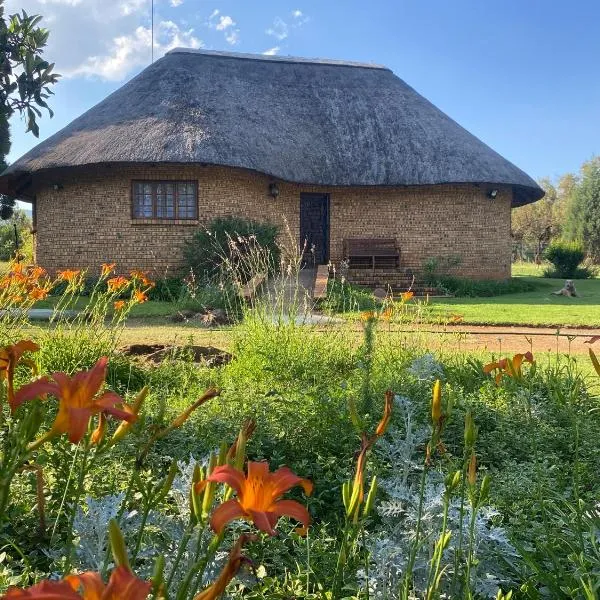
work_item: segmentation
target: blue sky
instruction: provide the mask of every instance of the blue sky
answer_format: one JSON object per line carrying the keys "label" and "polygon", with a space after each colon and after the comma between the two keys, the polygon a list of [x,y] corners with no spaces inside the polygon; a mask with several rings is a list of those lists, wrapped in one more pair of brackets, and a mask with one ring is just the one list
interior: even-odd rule
{"label": "blue sky", "polygon": [[[259,0],[155,0],[155,53],[157,57],[173,46],[190,46],[218,50],[346,59],[384,64],[458,122],[535,178],[575,171],[583,161],[600,152],[600,29],[600,2],[596,0],[553,1],[533,0],[343,0]],[[48,137],[143,69],[150,62],[150,0],[5,0],[8,14],[25,7],[28,12],[43,14],[51,35],[46,55],[64,75],[52,100],[55,118],[42,118],[40,139]],[[16,117],[12,125],[13,147],[9,159],[14,160],[37,143]]]}

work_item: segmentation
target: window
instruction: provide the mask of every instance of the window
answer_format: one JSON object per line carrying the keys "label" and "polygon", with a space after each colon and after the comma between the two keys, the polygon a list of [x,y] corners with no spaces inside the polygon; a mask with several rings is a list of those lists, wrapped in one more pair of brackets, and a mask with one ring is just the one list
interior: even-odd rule
{"label": "window", "polygon": [[189,181],[134,181],[132,189],[132,214],[134,219],[197,219],[198,215],[197,202],[197,182]]}

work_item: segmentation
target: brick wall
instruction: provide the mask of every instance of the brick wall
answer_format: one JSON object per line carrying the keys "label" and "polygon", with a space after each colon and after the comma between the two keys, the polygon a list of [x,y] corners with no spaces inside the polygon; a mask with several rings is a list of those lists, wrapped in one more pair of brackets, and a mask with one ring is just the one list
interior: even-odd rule
{"label": "brick wall", "polygon": [[[49,172],[36,180],[36,261],[50,271],[68,267],[97,269],[102,262],[116,262],[123,271],[138,268],[153,271],[156,276],[177,272],[182,266],[181,245],[201,226],[216,216],[231,214],[273,222],[285,229],[285,222],[299,244],[299,198],[301,192],[330,193],[330,257],[334,263],[343,256],[343,239],[347,237],[396,237],[401,248],[403,268],[418,271],[427,258],[458,256],[460,261],[454,272],[467,278],[503,278],[510,276],[510,216],[511,188],[501,189],[495,201],[486,198],[486,189],[471,185],[433,186],[402,188],[331,188],[279,183],[280,194],[276,200],[267,194],[270,177],[241,169],[193,165],[187,166],[118,166],[74,169],[68,172]],[[199,220],[194,222],[148,221],[133,220],[131,216],[131,183],[133,179],[166,180],[199,180]]]}

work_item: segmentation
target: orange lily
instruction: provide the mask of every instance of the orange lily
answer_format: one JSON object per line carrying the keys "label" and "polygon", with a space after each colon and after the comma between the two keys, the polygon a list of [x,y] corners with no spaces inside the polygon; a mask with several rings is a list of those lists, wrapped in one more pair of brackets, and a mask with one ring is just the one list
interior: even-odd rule
{"label": "orange lily", "polygon": [[498,385],[504,375],[517,379],[521,379],[523,375],[522,370],[522,365],[524,361],[534,364],[535,361],[531,352],[523,353],[515,354],[512,359],[506,358],[487,364],[483,367],[483,371],[485,374],[489,374],[493,371],[497,371],[495,378],[496,385]]}
{"label": "orange lily", "polygon": [[75,270],[69,269],[57,272],[57,276],[59,280],[63,280],[68,282],[72,282],[81,274],[81,270],[77,269]]}
{"label": "orange lily", "polygon": [[99,573],[93,572],[86,572],[79,575],[71,575],[60,581],[44,581],[26,589],[10,588],[6,594],[0,597],[0,600],[27,599],[36,600],[145,600],[150,592],[152,584],[136,577],[130,570],[123,566],[119,566],[112,573],[107,586],[102,580]]}
{"label": "orange lily", "polygon": [[134,293],[134,298],[135,302],[139,303],[143,303],[147,301],[148,297],[144,292],[137,290]]}
{"label": "orange lily", "polygon": [[109,580],[108,584],[104,584],[99,574],[95,572],[87,572],[80,575],[72,575],[65,578],[65,581],[69,583],[72,589],[82,592],[81,598],[84,600],[145,600],[150,592],[152,586],[151,582],[146,582],[138,578],[125,566],[119,566],[113,571]]}
{"label": "orange lily", "polygon": [[27,599],[36,600],[81,600],[81,596],[75,592],[67,582],[63,581],[43,581],[35,585],[26,589],[21,589],[13,587],[8,589],[7,593],[0,597],[0,600]]}
{"label": "orange lily", "polygon": [[119,291],[128,285],[129,281],[123,276],[119,276],[110,279],[107,281],[108,291],[111,292],[115,292]]}
{"label": "orange lily", "polygon": [[130,272],[131,277],[140,281],[144,287],[152,287],[156,284],[148,278],[146,273],[142,271],[138,270],[134,270]]}
{"label": "orange lily", "polygon": [[16,365],[21,362],[25,363],[35,369],[34,363],[28,360],[22,358],[23,353],[28,351],[35,352],[39,350],[39,346],[30,340],[22,340],[13,345],[0,348],[0,381],[6,378],[8,387],[8,402],[13,412],[19,405],[15,399],[14,386],[14,374]]}
{"label": "orange lily", "polygon": [[24,401],[49,394],[59,399],[59,411],[50,431],[44,436],[32,444],[31,449],[35,448],[45,441],[66,432],[71,443],[76,444],[84,437],[91,417],[96,414],[105,413],[110,414],[122,420],[132,421],[137,418],[133,412],[120,408],[123,404],[123,399],[115,393],[110,391],[97,395],[105,380],[108,358],[102,357],[91,370],[76,373],[72,378],[63,373],[54,373],[50,377],[43,377],[20,388],[15,395],[14,403],[17,407]]}
{"label": "orange lily", "polygon": [[111,273],[112,273],[116,265],[116,263],[103,263],[101,267],[101,275],[102,277],[106,277]]}
{"label": "orange lily", "polygon": [[243,562],[247,560],[241,553],[241,549],[247,541],[254,541],[257,537],[247,534],[242,534],[230,552],[227,562],[216,581],[207,588],[195,596],[194,600],[217,600],[225,591],[227,586],[239,570]]}
{"label": "orange lily", "polygon": [[306,508],[298,502],[290,500],[281,500],[282,496],[293,487],[300,485],[307,496],[312,493],[313,485],[311,481],[298,477],[288,467],[283,467],[270,474],[268,463],[248,461],[248,474],[229,465],[217,466],[211,475],[196,485],[195,493],[199,493],[209,481],[227,484],[237,492],[237,498],[226,501],[215,510],[211,519],[211,527],[219,535],[230,521],[240,518],[252,520],[256,527],[272,536],[277,534],[274,528],[280,516],[290,516],[308,528],[310,517]]}
{"label": "orange lily", "polygon": [[114,310],[116,311],[120,311],[125,308],[126,304],[127,303],[123,300],[119,300],[114,302]]}
{"label": "orange lily", "polygon": [[407,302],[413,298],[414,296],[414,292],[412,291],[407,291],[401,294],[401,296],[402,302]]}

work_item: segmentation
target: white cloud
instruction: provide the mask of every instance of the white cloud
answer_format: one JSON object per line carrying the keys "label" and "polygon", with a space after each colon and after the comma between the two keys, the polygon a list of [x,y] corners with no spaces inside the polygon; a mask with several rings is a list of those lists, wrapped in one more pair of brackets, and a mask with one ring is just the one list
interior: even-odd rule
{"label": "white cloud", "polygon": [[300,27],[306,23],[308,22],[309,18],[306,16],[304,14],[301,10],[297,9],[293,11],[292,10],[291,17],[292,15],[294,21],[293,22],[292,26],[295,27]]}
{"label": "white cloud", "polygon": [[216,25],[216,29],[220,31],[224,30],[235,25],[235,23],[231,17],[227,15],[224,15],[220,16],[219,21]]}
{"label": "white cloud", "polygon": [[239,28],[235,30],[231,31],[225,35],[225,40],[231,45],[236,45],[239,43],[240,39],[240,35]]}
{"label": "white cloud", "polygon": [[276,17],[273,22],[273,25],[268,29],[266,31],[267,34],[272,36],[281,41],[288,37],[289,29],[287,23],[283,21],[280,17]]}
{"label": "white cloud", "polygon": [[278,54],[280,50],[280,46],[276,46],[262,52],[263,55],[269,56],[273,56]]}
{"label": "white cloud", "polygon": [[[6,0],[6,12],[10,14],[24,9],[30,14],[41,14],[45,16],[40,25],[50,27],[50,37],[44,58],[56,63],[56,71],[66,77],[94,76],[113,81],[123,80],[135,69],[149,64],[151,55],[150,0]],[[201,47],[203,43],[189,26],[183,24],[182,20],[169,20],[156,11],[154,55],[157,58],[175,46]],[[154,3],[164,11],[172,10],[169,5],[179,5],[184,0],[170,0],[163,3]]]}
{"label": "white cloud", "polygon": [[170,5],[173,7],[177,7],[183,4],[183,0],[170,0]]}
{"label": "white cloud", "polygon": [[224,37],[227,43],[231,45],[235,45],[239,43],[240,39],[240,32],[239,28],[234,29],[236,25],[236,23],[232,17],[228,15],[222,15],[218,9],[214,9],[206,23],[209,28],[224,32]]}
{"label": "white cloud", "polygon": [[[88,57],[86,61],[71,71],[66,73],[67,77],[86,76],[96,76],[107,80],[118,81],[123,79],[134,68],[146,65],[151,61],[151,29],[140,26],[131,34],[114,38],[109,52],[104,55]],[[172,21],[163,21],[158,24],[154,42],[154,52],[155,58],[160,56],[174,48],[182,46],[194,48],[201,48],[204,43],[193,35],[193,30],[182,31],[177,24]]]}

